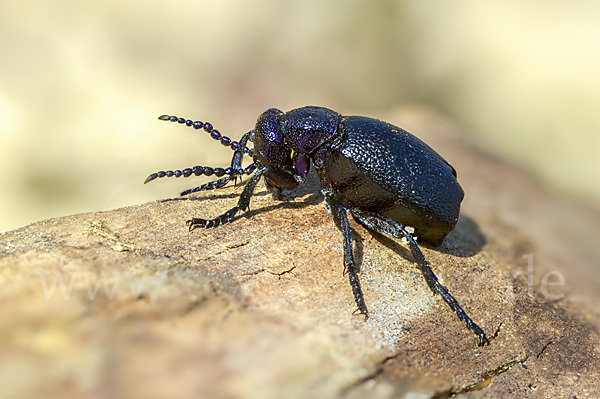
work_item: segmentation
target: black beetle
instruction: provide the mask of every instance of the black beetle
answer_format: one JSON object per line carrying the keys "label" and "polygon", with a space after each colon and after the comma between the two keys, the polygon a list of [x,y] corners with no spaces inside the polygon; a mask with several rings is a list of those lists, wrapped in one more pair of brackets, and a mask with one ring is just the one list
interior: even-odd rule
{"label": "black beetle", "polygon": [[[183,192],[181,195],[223,187],[232,179],[236,179],[245,174],[252,174],[240,196],[237,206],[214,219],[193,218],[187,221],[190,230],[196,227],[215,227],[233,220],[236,214],[247,209],[254,190],[261,176],[265,177],[267,188],[280,195],[281,191],[294,188],[303,182],[312,164],[318,172],[326,206],[343,234],[344,252],[344,264],[359,312],[368,315],[353,258],[351,233],[348,216],[348,210],[358,223],[373,231],[405,239],[431,290],[441,296],[468,328],[478,336],[480,345],[489,344],[485,332],[475,324],[436,277],[408,229],[411,225],[417,238],[434,245],[439,245],[456,224],[464,193],[456,178],[456,172],[450,164],[430,147],[407,131],[380,120],[359,116],[343,116],[327,108],[309,106],[292,110],[286,113],[274,108],[267,110],[259,116],[254,130],[247,132],[238,143],[222,135],[210,124],[167,115],[158,118],[205,130],[215,139],[234,150],[230,168],[195,167],[182,170],[157,172],[148,177],[145,183],[164,176],[216,175],[220,179]],[[253,157],[253,163],[242,169],[243,154]],[[254,143],[254,149],[247,148],[248,140]]]}

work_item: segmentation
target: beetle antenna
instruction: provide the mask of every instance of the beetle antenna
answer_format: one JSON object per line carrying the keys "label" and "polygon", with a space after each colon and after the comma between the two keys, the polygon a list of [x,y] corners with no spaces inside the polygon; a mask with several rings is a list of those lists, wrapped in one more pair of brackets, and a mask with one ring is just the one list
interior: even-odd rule
{"label": "beetle antenna", "polygon": [[231,179],[230,178],[252,173],[256,167],[254,163],[244,169],[236,168],[214,168],[206,166],[205,167],[199,166],[195,166],[191,168],[186,168],[182,170],[176,170],[174,171],[170,170],[153,173],[147,177],[143,184],[145,184],[158,178],[169,177],[189,177],[193,175],[198,176],[204,175],[205,176],[210,176],[214,175],[219,176],[229,175],[225,178]]}
{"label": "beetle antenna", "polygon": [[[234,151],[239,151],[243,154],[246,154],[252,157],[254,155],[254,151],[250,149],[238,142],[234,141],[227,137],[222,135],[218,130],[214,129],[213,125],[208,122],[194,121],[180,117],[167,115],[161,115],[158,119],[166,121],[176,122],[192,127],[197,130],[202,129],[209,134],[214,139],[220,141],[220,143],[226,147],[230,147]],[[249,132],[245,134],[251,133]]]}
{"label": "beetle antenna", "polygon": [[[202,185],[191,189],[186,190],[180,193],[181,196],[183,196],[202,191],[212,190],[214,189],[221,188],[228,184],[231,179],[241,178],[242,175],[248,175],[252,173],[256,168],[256,164],[252,163],[243,169],[232,169],[237,173],[232,173],[220,179]],[[227,168],[226,170],[233,168]]]}

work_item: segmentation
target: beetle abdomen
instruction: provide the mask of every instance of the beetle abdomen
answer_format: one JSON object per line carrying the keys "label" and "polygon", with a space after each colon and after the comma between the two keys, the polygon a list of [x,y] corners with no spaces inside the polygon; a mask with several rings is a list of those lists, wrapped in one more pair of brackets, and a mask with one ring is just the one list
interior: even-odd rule
{"label": "beetle abdomen", "polygon": [[340,145],[331,152],[330,159],[326,161],[327,175],[344,200],[356,207],[379,213],[402,224],[416,228],[415,235],[424,240],[438,245],[455,226],[464,194],[448,163],[430,147],[416,137],[400,128],[385,122],[367,117],[353,116],[343,118],[339,128],[344,136]]}

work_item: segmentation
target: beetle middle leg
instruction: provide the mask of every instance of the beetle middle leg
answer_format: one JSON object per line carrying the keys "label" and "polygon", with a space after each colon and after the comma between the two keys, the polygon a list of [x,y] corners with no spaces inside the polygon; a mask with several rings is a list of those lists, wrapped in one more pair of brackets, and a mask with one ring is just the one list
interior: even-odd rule
{"label": "beetle middle leg", "polygon": [[405,228],[402,224],[376,213],[363,211],[354,207],[351,212],[358,222],[369,229],[378,232],[390,235],[400,239],[404,237],[407,241],[412,254],[419,265],[420,269],[423,274],[426,281],[432,291],[441,295],[444,300],[457,315],[460,320],[466,325],[466,327],[475,333],[479,339],[479,347],[490,343],[484,331],[476,324],[471,319],[461,307],[458,302],[439,281],[437,277],[431,269],[428,262],[410,233]]}
{"label": "beetle middle leg", "polygon": [[364,299],[364,297],[357,274],[357,269],[354,262],[353,251],[353,243],[351,235],[351,231],[346,207],[345,207],[334,198],[334,194],[329,191],[324,191],[325,199],[325,203],[328,210],[332,215],[336,223],[340,229],[343,235],[344,257],[344,270],[348,275],[349,280],[358,312],[368,318],[368,311]]}

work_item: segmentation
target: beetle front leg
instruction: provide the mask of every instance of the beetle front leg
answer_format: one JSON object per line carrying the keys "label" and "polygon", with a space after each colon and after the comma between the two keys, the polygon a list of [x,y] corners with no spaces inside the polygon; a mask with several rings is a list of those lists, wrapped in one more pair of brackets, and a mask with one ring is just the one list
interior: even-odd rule
{"label": "beetle front leg", "polygon": [[357,269],[354,262],[353,253],[353,244],[348,216],[346,208],[335,199],[333,194],[329,191],[324,191],[325,203],[328,210],[332,215],[343,235],[344,257],[344,270],[348,275],[349,280],[352,290],[355,302],[357,306],[357,311],[365,316],[365,321],[368,317],[368,312],[360,284],[357,274]]}
{"label": "beetle front leg", "polygon": [[248,210],[250,199],[257,184],[263,174],[270,167],[266,166],[262,166],[252,175],[241,194],[237,205],[223,214],[213,219],[192,218],[186,222],[190,231],[196,227],[201,227],[206,228],[217,227],[225,223],[231,222],[235,216],[240,210],[243,211]]}
{"label": "beetle front leg", "polygon": [[467,328],[474,332],[479,339],[479,346],[489,345],[489,341],[484,331],[476,324],[472,320],[461,307],[458,302],[439,281],[437,277],[431,269],[428,262],[424,256],[410,233],[407,232],[403,225],[397,222],[376,213],[363,211],[353,207],[351,210],[352,215],[363,225],[369,229],[378,232],[390,235],[396,238],[406,238],[410,249],[422,272],[426,281],[430,288],[434,293],[438,293],[463,322]]}

